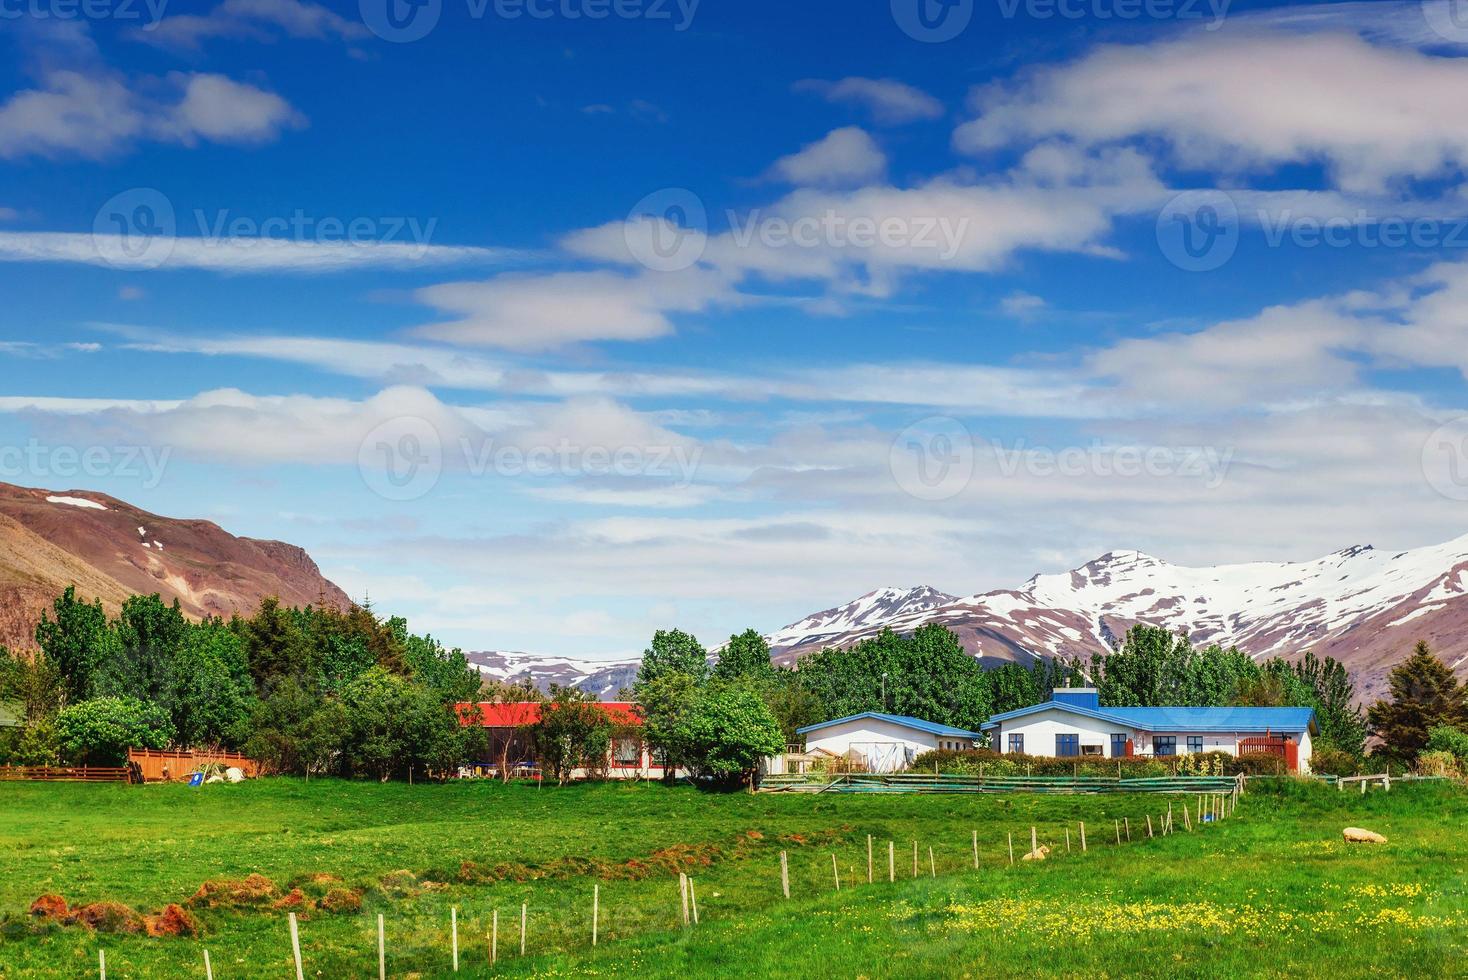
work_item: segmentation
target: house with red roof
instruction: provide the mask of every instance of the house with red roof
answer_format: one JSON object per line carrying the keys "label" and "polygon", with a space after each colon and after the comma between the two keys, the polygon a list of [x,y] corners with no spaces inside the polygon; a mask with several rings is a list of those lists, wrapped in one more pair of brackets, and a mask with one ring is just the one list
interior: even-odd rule
{"label": "house with red roof", "polygon": [[[539,778],[540,768],[527,728],[541,721],[542,702],[464,702],[455,706],[463,726],[480,725],[489,731],[489,749],[486,758],[467,766],[469,775],[497,778],[508,773],[510,777]],[[614,726],[604,774],[612,779],[662,779],[665,770],[642,735],[643,720],[631,702],[596,702],[595,707],[608,716]],[[578,769],[572,777],[585,778],[594,774]]]}

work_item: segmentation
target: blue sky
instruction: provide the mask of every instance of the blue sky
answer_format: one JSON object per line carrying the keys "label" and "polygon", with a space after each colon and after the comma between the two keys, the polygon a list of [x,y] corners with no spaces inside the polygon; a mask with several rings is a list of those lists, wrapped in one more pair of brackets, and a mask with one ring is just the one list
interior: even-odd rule
{"label": "blue sky", "polygon": [[679,624],[712,643],[749,624],[768,629],[880,586],[928,584],[958,595],[1013,585],[1118,547],[1183,563],[1309,558],[1359,542],[1400,549],[1459,536],[1468,492],[1463,389],[1468,311],[1468,131],[1457,95],[1468,81],[1468,4],[1377,2],[1299,6],[1118,0],[921,0],[898,0],[784,3],[429,0],[419,7],[267,0],[160,2],[0,0],[0,480],[109,492],[148,509],[303,544],[348,591],[463,646],[606,658],[638,652],[654,628]]}

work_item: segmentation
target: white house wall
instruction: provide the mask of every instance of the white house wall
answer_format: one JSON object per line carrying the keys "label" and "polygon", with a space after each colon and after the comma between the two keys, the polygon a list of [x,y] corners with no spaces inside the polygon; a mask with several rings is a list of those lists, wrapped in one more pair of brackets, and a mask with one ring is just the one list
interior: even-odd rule
{"label": "white house wall", "polygon": [[[877,719],[856,719],[806,733],[806,752],[824,751],[843,757],[855,746],[863,753],[870,744],[895,744],[904,748],[907,762],[915,755],[938,748],[940,736],[927,733]],[[950,737],[941,737],[950,742],[957,740]]]}
{"label": "white house wall", "polygon": [[[1056,734],[1078,733],[1083,756],[1086,745],[1100,745],[1102,756],[1112,757],[1111,734],[1123,734],[1132,739],[1136,756],[1154,755],[1153,740],[1155,735],[1176,736],[1176,752],[1179,756],[1189,754],[1187,740],[1190,735],[1203,738],[1202,752],[1223,752],[1237,756],[1239,740],[1262,735],[1257,731],[1199,732],[1180,729],[1175,731],[1141,732],[1120,723],[1111,723],[1054,709],[1050,709],[1001,723],[992,734],[992,749],[1001,753],[1008,752],[1008,735],[1023,734],[1025,754],[1040,756],[1057,756]],[[1308,773],[1312,747],[1309,732],[1280,733],[1293,736],[1299,744],[1300,771]]]}

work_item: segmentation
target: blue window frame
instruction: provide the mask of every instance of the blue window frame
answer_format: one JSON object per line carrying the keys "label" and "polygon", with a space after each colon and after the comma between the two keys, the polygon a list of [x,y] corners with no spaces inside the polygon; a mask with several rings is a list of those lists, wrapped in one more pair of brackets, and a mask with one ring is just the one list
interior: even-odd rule
{"label": "blue window frame", "polygon": [[1121,758],[1127,756],[1126,748],[1128,737],[1126,734],[1116,734],[1114,733],[1110,736],[1111,740],[1111,756],[1114,758]]}
{"label": "blue window frame", "polygon": [[1204,749],[1204,740],[1202,736],[1188,736],[1186,741],[1188,753],[1201,753]]}
{"label": "blue window frame", "polygon": [[1024,738],[1023,734],[1016,734],[1012,733],[1007,736],[1007,752],[1020,754],[1024,754]]}
{"label": "blue window frame", "polygon": [[1060,757],[1072,757],[1080,754],[1078,733],[1057,733],[1056,738],[1056,755]]}
{"label": "blue window frame", "polygon": [[1159,757],[1166,756],[1177,756],[1177,736],[1153,736],[1154,755]]}

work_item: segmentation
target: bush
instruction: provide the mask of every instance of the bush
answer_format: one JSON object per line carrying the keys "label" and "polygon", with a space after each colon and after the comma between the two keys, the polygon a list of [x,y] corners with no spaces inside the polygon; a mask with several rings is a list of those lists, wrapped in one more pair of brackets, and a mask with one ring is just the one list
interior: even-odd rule
{"label": "bush", "polygon": [[1451,752],[1443,750],[1426,750],[1419,754],[1417,761],[1417,770],[1419,774],[1430,776],[1443,776],[1451,778],[1461,778],[1462,772],[1458,758]]}
{"label": "bush", "polygon": [[1426,748],[1431,751],[1451,753],[1460,764],[1468,762],[1468,733],[1455,727],[1443,725],[1434,727],[1430,730]]}
{"label": "bush", "polygon": [[119,766],[125,764],[129,747],[160,749],[167,746],[174,732],[167,716],[156,704],[142,702],[132,697],[100,697],[69,706],[58,713],[56,723],[58,741],[63,754],[72,762],[108,766]]}
{"label": "bush", "polygon": [[1362,770],[1362,760],[1347,752],[1332,748],[1323,748],[1314,752],[1310,761],[1312,771],[1319,774],[1338,776],[1351,776],[1360,774]]}

